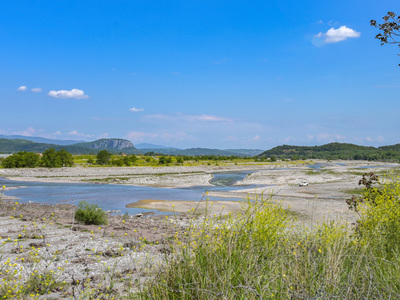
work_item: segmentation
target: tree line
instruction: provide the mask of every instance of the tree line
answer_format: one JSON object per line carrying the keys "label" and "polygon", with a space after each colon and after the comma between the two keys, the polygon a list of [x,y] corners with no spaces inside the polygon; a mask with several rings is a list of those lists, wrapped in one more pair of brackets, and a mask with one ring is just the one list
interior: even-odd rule
{"label": "tree line", "polygon": [[49,168],[66,167],[74,166],[73,157],[69,152],[64,149],[57,151],[53,148],[49,148],[44,151],[41,155],[33,152],[21,151],[13,154],[7,157],[2,160],[1,165],[5,168],[24,168],[45,167]]}
{"label": "tree line", "polygon": [[276,147],[270,150],[266,151],[259,155],[259,157],[269,157],[274,156],[280,159],[290,159],[294,160],[305,159],[315,159],[338,160],[360,160],[379,161],[400,162],[400,145],[385,146],[377,148],[343,143],[331,143],[320,146],[295,146],[285,145]]}

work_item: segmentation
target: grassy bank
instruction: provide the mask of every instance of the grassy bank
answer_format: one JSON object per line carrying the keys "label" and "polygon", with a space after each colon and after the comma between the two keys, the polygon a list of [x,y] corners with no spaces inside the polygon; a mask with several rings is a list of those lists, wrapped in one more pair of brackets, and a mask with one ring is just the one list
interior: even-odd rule
{"label": "grassy bank", "polygon": [[344,223],[326,223],[311,229],[295,226],[292,218],[279,206],[274,205],[268,200],[246,201],[242,214],[222,220],[209,218],[200,226],[191,228],[182,236],[176,236],[172,249],[172,255],[165,255],[166,264],[148,284],[138,296],[144,299],[384,299],[400,297],[400,255],[398,246],[400,235],[399,182],[395,180],[387,183],[379,188],[375,188],[365,191],[359,206],[360,219],[357,225],[351,225]]}

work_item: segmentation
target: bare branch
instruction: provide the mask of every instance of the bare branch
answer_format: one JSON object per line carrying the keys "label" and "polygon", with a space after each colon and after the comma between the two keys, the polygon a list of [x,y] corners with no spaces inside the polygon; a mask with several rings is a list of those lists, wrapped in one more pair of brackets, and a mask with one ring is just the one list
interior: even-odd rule
{"label": "bare branch", "polygon": [[381,32],[374,37],[379,40],[380,40],[381,44],[381,45],[388,44],[398,44],[400,48],[400,39],[395,39],[400,36],[400,16],[393,12],[388,12],[386,16],[382,17],[385,22],[381,24],[377,24],[377,20],[372,20],[370,21],[370,25],[375,27],[379,29]]}

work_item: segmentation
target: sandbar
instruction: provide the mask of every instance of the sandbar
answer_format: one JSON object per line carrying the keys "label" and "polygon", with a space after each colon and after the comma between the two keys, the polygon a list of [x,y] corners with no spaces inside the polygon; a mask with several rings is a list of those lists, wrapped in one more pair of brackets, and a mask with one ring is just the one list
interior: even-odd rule
{"label": "sandbar", "polygon": [[225,215],[240,210],[242,206],[241,202],[231,201],[176,201],[149,199],[143,199],[133,203],[127,204],[126,207],[131,208],[154,209],[165,212],[188,213],[203,214],[207,213],[213,215]]}

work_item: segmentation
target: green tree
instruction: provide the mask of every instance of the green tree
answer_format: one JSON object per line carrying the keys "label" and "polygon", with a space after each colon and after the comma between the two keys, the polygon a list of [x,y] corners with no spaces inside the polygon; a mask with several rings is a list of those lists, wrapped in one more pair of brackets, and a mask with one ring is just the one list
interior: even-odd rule
{"label": "green tree", "polygon": [[24,161],[25,167],[29,168],[33,168],[37,166],[39,162],[40,158],[41,157],[37,154],[32,152],[25,152],[24,157]]}
{"label": "green tree", "polygon": [[111,158],[112,154],[106,150],[101,150],[96,156],[96,163],[100,165],[105,165],[109,163]]}
{"label": "green tree", "polygon": [[127,166],[131,166],[131,162],[129,157],[128,156],[124,156],[122,160],[123,160],[123,164],[125,164]]}
{"label": "green tree", "polygon": [[170,164],[172,163],[172,159],[171,157],[161,156],[159,159],[159,164]]}
{"label": "green tree", "polygon": [[73,155],[64,149],[60,149],[56,154],[57,155],[60,162],[61,162],[61,166],[65,167],[69,167],[73,166]]}
{"label": "green tree", "polygon": [[166,164],[166,157],[165,156],[161,156],[159,159],[158,163],[161,164]]}
{"label": "green tree", "polygon": [[123,159],[119,158],[115,159],[114,159],[111,161],[112,165],[118,166],[120,167],[124,165],[124,163]]}
{"label": "green tree", "polygon": [[62,163],[54,148],[48,148],[43,152],[41,161],[41,165],[45,167],[50,168],[61,167],[62,165]]}
{"label": "green tree", "polygon": [[138,159],[136,155],[131,155],[130,154],[129,159],[132,164],[136,164]]}
{"label": "green tree", "polygon": [[2,166],[5,168],[32,168],[37,166],[39,161],[39,155],[32,152],[21,151],[17,153],[16,153],[5,158],[2,162]]}

